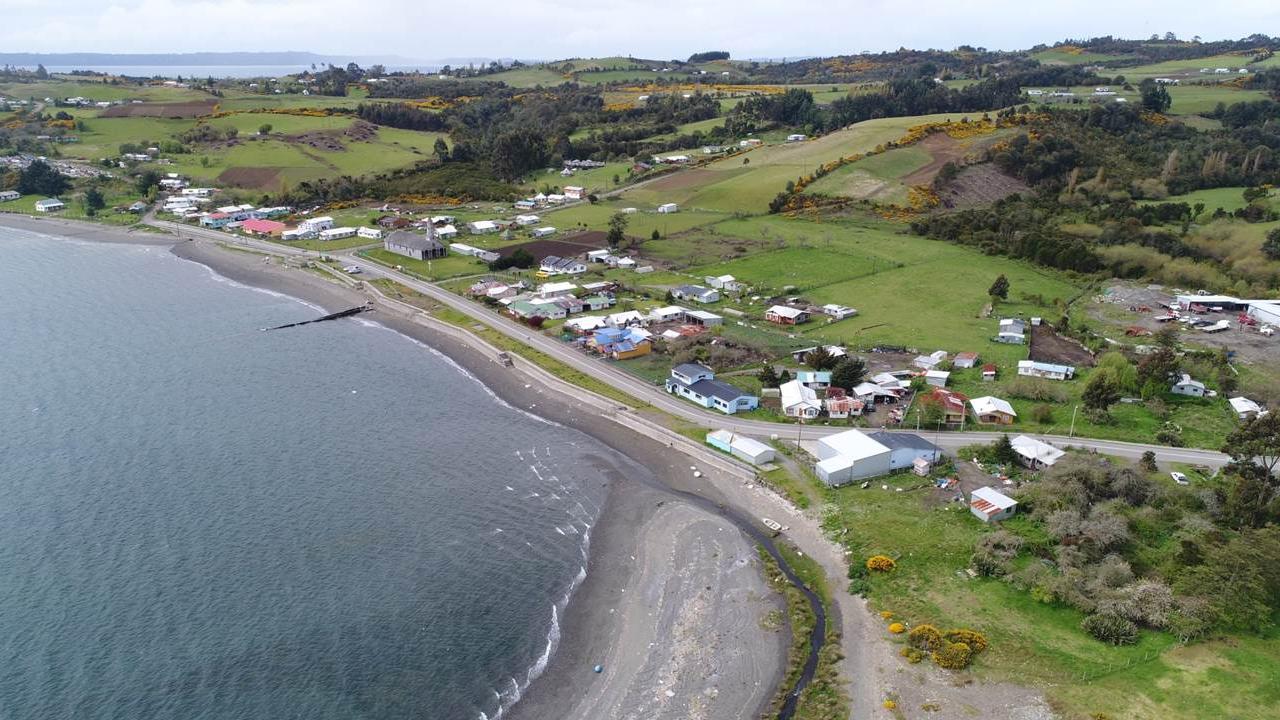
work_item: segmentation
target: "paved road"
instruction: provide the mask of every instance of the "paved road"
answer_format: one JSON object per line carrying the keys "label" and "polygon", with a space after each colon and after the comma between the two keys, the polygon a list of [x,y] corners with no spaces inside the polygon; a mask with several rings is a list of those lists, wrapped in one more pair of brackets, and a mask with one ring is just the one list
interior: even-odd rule
{"label": "paved road", "polygon": [[[359,257],[351,249],[326,254],[339,258],[343,264],[359,266],[365,276],[391,279],[454,309],[565,364],[596,377],[665,412],[708,429],[725,428],[752,436],[811,439],[840,432],[845,428],[818,425],[810,426],[735,418],[703,409],[668,394],[663,388],[636,377],[609,363],[528,328],[481,305],[436,286]],[[1217,468],[1229,461],[1229,457],[1215,450],[1180,448],[1107,440],[1073,438],[1057,435],[1040,435],[1040,439],[1058,446],[1070,445],[1128,459],[1137,459],[1150,449],[1161,463],[1185,463]],[[320,253],[165,221],[151,220],[152,225],[173,231],[184,237],[195,237],[244,246],[275,255],[317,257]],[[999,436],[997,432],[975,431],[959,432],[922,430],[921,434],[946,450],[952,451],[967,445],[990,442]],[[914,430],[900,429],[891,432],[906,432]]]}

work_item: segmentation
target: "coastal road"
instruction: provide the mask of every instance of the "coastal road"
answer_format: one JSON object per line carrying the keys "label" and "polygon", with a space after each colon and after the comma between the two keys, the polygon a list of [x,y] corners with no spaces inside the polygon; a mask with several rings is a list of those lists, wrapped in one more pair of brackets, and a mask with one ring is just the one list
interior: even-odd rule
{"label": "coastal road", "polygon": [[[667,393],[663,387],[648,382],[597,358],[495,313],[486,307],[437,286],[360,257],[350,250],[325,253],[340,259],[343,265],[357,265],[366,276],[393,280],[496,330],[571,367],[597,378],[669,414],[708,429],[726,428],[734,432],[757,437],[811,440],[840,432],[847,428],[818,425],[809,426],[735,418],[698,407]],[[1055,435],[1037,435],[1039,439],[1060,447],[1071,446],[1131,460],[1139,459],[1146,451],[1155,452],[1158,462],[1200,465],[1217,469],[1231,459],[1219,451]],[[166,221],[150,220],[151,225],[185,237],[198,238],[241,246],[269,254],[297,257],[320,257],[321,253]],[[945,450],[953,451],[968,445],[991,442],[1003,433],[986,431],[931,431],[926,428],[918,432]],[[909,428],[897,428],[888,432],[917,432]]]}

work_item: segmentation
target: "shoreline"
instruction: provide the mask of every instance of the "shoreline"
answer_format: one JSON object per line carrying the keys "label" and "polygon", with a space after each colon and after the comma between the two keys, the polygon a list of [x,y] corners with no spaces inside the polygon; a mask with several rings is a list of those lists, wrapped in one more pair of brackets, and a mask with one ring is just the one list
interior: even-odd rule
{"label": "shoreline", "polygon": [[[893,695],[901,708],[944,700],[946,707],[939,719],[967,717],[1042,720],[1056,717],[1041,690],[998,679],[958,683],[956,675],[934,668],[904,663],[879,616],[864,601],[841,590],[846,566],[845,550],[824,535],[817,517],[799,510],[779,495],[753,482],[738,466],[700,444],[656,426],[613,402],[562,380],[517,356],[516,369],[501,367],[494,359],[495,349],[466,330],[437,320],[414,309],[398,315],[393,300],[375,316],[378,322],[447,356],[506,403],[586,433],[641,469],[650,482],[660,483],[667,498],[687,491],[704,499],[708,516],[730,511],[744,518],[772,517],[790,525],[786,539],[822,565],[833,590],[827,617],[840,638],[839,674],[850,699],[851,717],[885,719],[896,717],[881,701]],[[561,618],[562,638],[545,671],[503,718],[518,720],[571,717],[575,691],[594,680],[592,660],[618,648],[608,632],[619,625],[613,613],[601,610],[606,599],[635,578],[624,574],[631,554],[621,555],[617,547],[634,547],[643,527],[610,520],[603,509],[593,529],[586,578],[572,595]],[[215,273],[252,287],[281,292],[333,311],[369,300],[366,294],[310,272],[287,268],[263,253],[234,251],[209,240],[184,239],[76,222],[0,214],[0,225],[96,241],[169,245],[176,256],[203,264]],[[786,643],[766,659],[778,662],[756,711],[728,715],[700,712],[696,716],[713,720],[757,716],[767,707],[781,681]],[[670,715],[650,713],[644,718],[692,718],[693,712]],[[615,482],[606,499],[607,508],[618,487],[631,487],[633,483]],[[703,472],[700,479],[691,478],[691,463]],[[78,230],[74,235],[56,230],[65,226]]]}
{"label": "shoreline", "polygon": [[[502,366],[472,343],[381,309],[368,318],[447,357],[507,405],[583,433],[604,445],[613,455],[595,464],[609,486],[601,511],[592,528],[585,576],[559,613],[560,638],[542,672],[522,691],[519,701],[488,719],[593,718],[584,690],[599,700],[602,696],[630,697],[637,691],[613,667],[622,664],[637,672],[662,651],[658,646],[662,628],[629,631],[652,640],[639,649],[620,646],[617,637],[629,621],[647,614],[645,604],[621,609],[626,592],[670,595],[673,589],[661,586],[663,578],[634,565],[646,550],[657,557],[657,541],[682,535],[697,542],[715,540],[708,534],[736,535],[736,543],[716,545],[728,561],[723,568],[704,568],[697,587],[716,585],[735,564],[759,580],[758,587],[737,594],[737,612],[732,623],[714,623],[710,635],[732,639],[737,625],[760,631],[732,653],[748,671],[742,676],[728,675],[721,701],[738,700],[733,711],[707,715],[717,720],[759,715],[769,704],[782,677],[788,637],[785,632],[764,633],[757,622],[769,610],[785,610],[781,597],[768,591],[755,558],[754,544],[730,522],[672,496],[671,491],[707,490],[687,469],[692,459],[614,422],[601,422],[590,410],[554,389],[543,388],[525,374]],[[332,312],[369,300],[364,293],[311,274],[287,268],[258,253],[238,253],[204,240],[180,240],[164,235],[32,218],[12,223],[6,215],[0,225],[80,240],[168,246],[176,258],[200,264],[236,283],[289,296]],[[689,710],[662,694],[667,712],[649,713],[644,717],[687,717]],[[766,653],[753,653],[763,641],[777,644]],[[688,535],[687,528],[700,524],[702,532]],[[597,664],[606,665],[604,673],[592,672]],[[680,514],[669,511],[676,504],[685,508]],[[676,674],[693,675],[695,665]],[[752,707],[740,706],[743,696]],[[755,615],[749,620],[743,606]],[[704,655],[699,663],[715,660]]]}

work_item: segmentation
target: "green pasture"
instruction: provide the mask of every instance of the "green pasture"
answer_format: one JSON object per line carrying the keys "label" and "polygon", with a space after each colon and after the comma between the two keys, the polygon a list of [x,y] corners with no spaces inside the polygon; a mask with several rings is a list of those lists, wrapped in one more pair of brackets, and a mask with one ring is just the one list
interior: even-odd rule
{"label": "green pasture", "polygon": [[1090,64],[1124,59],[1129,56],[1121,55],[1111,55],[1088,52],[1072,53],[1059,48],[1052,48],[1033,53],[1032,57],[1045,64],[1054,65],[1065,65]]}
{"label": "green pasture", "polygon": [[838,169],[809,186],[807,192],[901,204],[906,201],[906,186],[900,181],[906,176],[928,165],[933,159],[930,153],[916,145],[912,145],[869,157]]}
{"label": "green pasture", "polygon": [[1052,705],[1067,718],[1102,717],[1162,720],[1169,718],[1264,720],[1280,700],[1280,635],[1274,629],[1263,636],[1235,636],[1174,649],[1172,636],[1145,630],[1136,646],[1114,646],[1094,640],[1078,627],[1084,615],[1068,606],[1041,603],[999,579],[969,578],[963,573],[977,538],[993,529],[974,518],[963,504],[926,501],[932,491],[894,492],[894,487],[915,485],[909,480],[890,481],[890,491],[852,486],[826,492],[826,500],[838,510],[827,523],[837,533],[847,529],[842,541],[858,561],[878,552],[898,558],[896,570],[870,578],[869,603],[874,610],[894,612],[894,621],[950,627],[968,627],[987,635],[991,646],[960,679],[997,679],[1043,687]]}
{"label": "green pasture", "polygon": [[79,96],[95,101],[140,100],[147,102],[175,102],[209,100],[211,96],[203,92],[186,88],[167,87],[158,85],[116,84],[78,80],[58,81],[58,80],[29,83],[5,82],[0,84],[0,94],[21,99],[35,98],[38,102],[47,97],[56,100]]}
{"label": "green pasture", "polygon": [[542,66],[533,66],[509,70],[491,75],[484,76],[484,80],[501,82],[513,87],[555,86],[570,81],[560,73]]}
{"label": "green pasture", "polygon": [[[685,211],[669,214],[659,214],[649,207],[638,207],[639,212],[626,215],[628,222],[627,235],[647,239],[655,229],[665,236],[723,220],[728,214],[711,211]],[[564,230],[575,228],[595,230],[607,230],[609,219],[627,205],[623,199],[592,204],[582,203],[560,210],[542,212],[534,211],[546,222]]]}
{"label": "green pasture", "polygon": [[[1108,71],[1125,77],[1128,82],[1135,83],[1149,77],[1175,77],[1179,78],[1202,77],[1209,79],[1228,79],[1237,75],[1234,70],[1249,65],[1251,54],[1223,54],[1209,57],[1168,61],[1132,67],[1120,68]],[[1228,68],[1233,71],[1230,75],[1214,74],[1216,68]],[[1209,68],[1209,73],[1200,73],[1203,68]]]}

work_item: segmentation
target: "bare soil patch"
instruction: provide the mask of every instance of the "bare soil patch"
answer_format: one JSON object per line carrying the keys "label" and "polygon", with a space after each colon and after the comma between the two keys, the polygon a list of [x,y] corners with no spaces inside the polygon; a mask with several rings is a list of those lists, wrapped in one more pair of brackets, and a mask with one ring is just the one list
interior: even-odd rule
{"label": "bare soil patch", "polygon": [[231,167],[221,173],[217,179],[220,184],[237,187],[255,189],[271,189],[277,186],[280,168],[274,167]]}
{"label": "bare soil patch", "polygon": [[902,182],[907,185],[927,185],[931,183],[938,172],[947,162],[954,162],[962,158],[968,149],[966,145],[944,133],[933,133],[917,144],[931,155],[931,162],[902,178]]}
{"label": "bare soil patch", "polygon": [[940,199],[945,207],[951,209],[962,209],[988,205],[1013,194],[1030,192],[1030,188],[1022,181],[1004,174],[991,163],[982,163],[964,168],[940,193]]}
{"label": "bare soil patch", "polygon": [[563,257],[574,257],[589,251],[607,247],[606,233],[599,231],[589,231],[552,239],[544,239],[510,245],[494,250],[503,256],[509,256],[518,249],[522,248],[539,259],[552,255]]}
{"label": "bare soil patch", "polygon": [[338,130],[319,130],[284,137],[286,140],[292,143],[327,152],[342,152],[346,150],[346,145],[341,141],[346,131]]}
{"label": "bare soil patch", "polygon": [[647,185],[648,189],[660,191],[678,190],[706,185],[718,179],[722,180],[728,178],[727,174],[699,168],[674,172],[651,181]]}
{"label": "bare soil patch", "polygon": [[1091,367],[1096,363],[1093,354],[1075,340],[1059,336],[1052,327],[1043,324],[1031,327],[1031,336],[1029,357],[1034,361],[1086,367]]}
{"label": "bare soil patch", "polygon": [[99,117],[107,118],[128,117],[151,117],[175,119],[189,119],[211,114],[216,104],[212,99],[205,101],[191,101],[179,103],[142,103],[112,106],[101,113]]}

